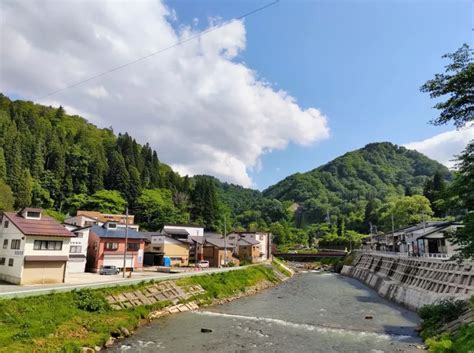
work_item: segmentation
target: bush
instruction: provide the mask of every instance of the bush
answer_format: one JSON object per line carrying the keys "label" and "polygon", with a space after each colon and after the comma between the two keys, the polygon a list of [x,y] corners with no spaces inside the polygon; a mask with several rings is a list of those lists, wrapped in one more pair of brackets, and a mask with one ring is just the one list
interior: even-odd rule
{"label": "bush", "polygon": [[422,327],[422,337],[425,338],[431,337],[435,335],[437,330],[442,327],[442,325],[458,318],[465,308],[466,303],[462,300],[458,300],[452,298],[448,299],[444,299],[438,303],[423,306],[418,311],[419,316],[423,320]]}
{"label": "bush", "polygon": [[85,311],[92,312],[101,313],[111,310],[110,306],[106,300],[99,292],[88,289],[84,289],[74,293],[76,303],[78,308]]}

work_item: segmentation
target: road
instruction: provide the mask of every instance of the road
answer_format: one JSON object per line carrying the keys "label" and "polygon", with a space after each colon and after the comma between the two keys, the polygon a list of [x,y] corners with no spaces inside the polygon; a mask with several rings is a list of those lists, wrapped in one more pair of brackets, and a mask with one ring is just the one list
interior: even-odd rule
{"label": "road", "polygon": [[[228,268],[212,268],[197,272],[197,271],[170,274],[158,272],[135,272],[132,278],[121,278],[120,275],[116,276],[102,276],[95,274],[79,274],[82,275],[89,275],[82,278],[77,276],[73,278],[73,283],[69,283],[46,285],[41,285],[21,286],[0,282],[0,299],[4,298],[23,297],[47,294],[53,292],[62,292],[71,291],[75,289],[90,288],[100,288],[135,284],[143,281],[176,279],[186,277],[204,275],[212,273],[217,273],[243,269],[253,265]],[[92,277],[95,281],[90,281]],[[87,277],[89,277],[89,283],[88,281]]]}

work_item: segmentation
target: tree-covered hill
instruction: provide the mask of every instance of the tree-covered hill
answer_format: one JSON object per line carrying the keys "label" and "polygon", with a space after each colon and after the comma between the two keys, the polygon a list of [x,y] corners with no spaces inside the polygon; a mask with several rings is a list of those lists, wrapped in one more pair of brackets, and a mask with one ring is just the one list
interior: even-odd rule
{"label": "tree-covered hill", "polygon": [[342,215],[352,215],[352,218],[362,219],[364,210],[368,200],[382,201],[392,196],[423,194],[423,188],[428,178],[440,173],[445,179],[451,179],[451,173],[446,167],[418,152],[386,142],[368,144],[363,148],[345,154],[324,165],[305,173],[297,173],[288,177],[264,191],[263,195],[267,197],[298,202],[302,206],[303,218],[303,223],[321,222],[327,218],[328,212],[331,216]]}

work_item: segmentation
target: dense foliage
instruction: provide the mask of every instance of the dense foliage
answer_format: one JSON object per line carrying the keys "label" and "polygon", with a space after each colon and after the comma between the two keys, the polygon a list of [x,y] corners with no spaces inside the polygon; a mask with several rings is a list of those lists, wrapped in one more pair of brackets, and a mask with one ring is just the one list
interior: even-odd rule
{"label": "dense foliage", "polygon": [[301,207],[301,225],[321,222],[329,220],[335,222],[338,217],[346,216],[346,223],[350,228],[364,232],[369,232],[369,223],[367,219],[371,212],[366,207],[378,208],[383,201],[406,195],[422,194],[425,183],[436,174],[441,175],[443,179],[450,179],[451,175],[448,169],[439,163],[430,159],[418,152],[394,145],[390,143],[372,143],[363,148],[346,154],[316,169],[306,173],[297,173],[272,186],[263,192],[265,196],[283,200],[291,200],[297,202]]}
{"label": "dense foliage", "polygon": [[[447,58],[451,61],[446,67],[445,74],[436,74],[434,78],[426,82],[420,89],[424,92],[428,92],[432,98],[443,98],[447,100],[437,102],[434,107],[440,111],[440,116],[431,122],[436,125],[454,123],[456,127],[461,128],[471,125],[474,121],[474,51],[466,44],[465,44],[454,53],[445,54],[442,58]],[[460,228],[453,236],[454,242],[459,245],[461,250],[460,258],[474,258],[474,140],[471,140],[463,152],[458,158],[457,172],[454,181],[447,190],[442,191],[443,196],[434,204],[436,208],[441,207],[445,209],[450,208],[464,214],[464,228]]]}

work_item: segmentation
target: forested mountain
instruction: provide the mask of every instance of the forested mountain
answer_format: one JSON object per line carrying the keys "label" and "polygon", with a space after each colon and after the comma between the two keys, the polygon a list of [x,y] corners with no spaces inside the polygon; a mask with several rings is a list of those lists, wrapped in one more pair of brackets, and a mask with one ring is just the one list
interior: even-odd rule
{"label": "forested mountain", "polygon": [[155,229],[165,222],[190,222],[203,223],[210,229],[220,228],[223,214],[227,212],[229,220],[239,214],[262,203],[261,192],[222,182],[209,176],[183,177],[176,173],[167,165],[160,162],[157,153],[148,144],[142,145],[127,133],[116,136],[111,129],[99,129],[81,117],[68,115],[62,107],[54,108],[19,100],[13,101],[0,93],[0,210],[34,206],[48,209],[57,216],[72,214],[79,208],[101,210],[105,212],[123,212],[127,204],[136,215],[136,219],[146,228]]}
{"label": "forested mountain", "polygon": [[265,197],[294,201],[300,204],[303,224],[325,221],[328,216],[346,215],[352,221],[362,220],[364,216],[364,210],[369,200],[379,203],[387,198],[404,195],[423,194],[423,188],[428,179],[439,173],[444,179],[450,180],[452,174],[446,167],[418,152],[386,142],[368,144],[363,148],[345,154],[324,165],[305,173],[297,173],[288,177],[262,192]]}
{"label": "forested mountain", "polygon": [[[403,201],[431,216],[430,200],[432,205],[443,187],[440,182],[451,177],[447,168],[419,153],[388,143],[374,143],[356,151],[350,152],[310,172],[295,174],[262,192],[222,182],[211,176],[181,176],[159,160],[158,153],[147,144],[141,145],[127,133],[115,135],[111,129],[100,129],[78,116],[70,116],[61,108],[48,107],[20,100],[14,101],[0,94],[0,210],[32,206],[44,208],[59,219],[81,208],[106,212],[123,212],[127,205],[143,229],[158,230],[163,223],[199,223],[211,230],[223,230],[225,221],[228,229],[271,230],[280,242],[304,243],[311,232],[307,225],[327,222],[338,226],[338,232],[343,234],[345,228],[368,233],[367,223],[382,224],[386,221],[388,204],[395,208],[394,196],[424,194],[427,198]],[[416,221],[410,218],[408,210],[400,217],[400,223]],[[337,228],[328,228],[329,233],[335,233]]]}

